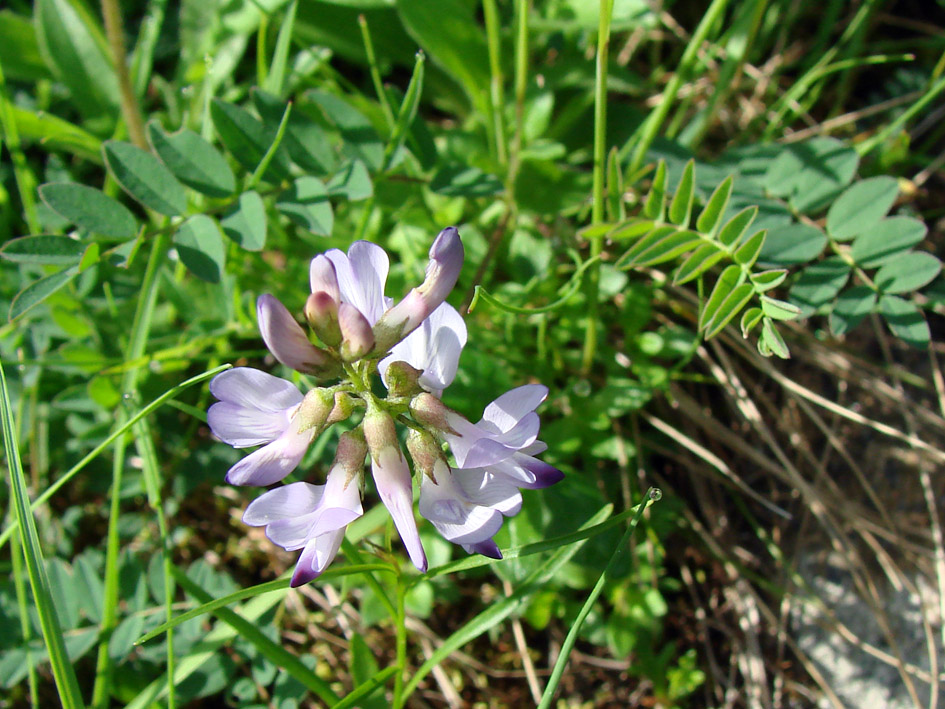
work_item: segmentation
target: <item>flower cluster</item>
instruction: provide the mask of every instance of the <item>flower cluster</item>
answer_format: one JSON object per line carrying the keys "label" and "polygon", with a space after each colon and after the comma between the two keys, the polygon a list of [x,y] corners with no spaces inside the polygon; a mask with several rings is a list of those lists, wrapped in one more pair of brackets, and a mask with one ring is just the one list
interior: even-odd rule
{"label": "flower cluster", "polygon": [[[236,448],[261,446],[230,468],[225,479],[233,485],[269,486],[282,480],[298,467],[310,443],[327,428],[360,412],[361,422],[342,436],[324,485],[296,482],[269,489],[247,507],[242,520],[252,526],[265,526],[268,538],[287,550],[302,550],[291,583],[295,587],[319,576],[336,556],[348,525],[363,513],[361,496],[365,458],[370,454],[373,482],[415,566],[425,572],[427,563],[414,516],[412,473],[397,436],[397,420],[408,425],[407,450],[420,480],[419,512],[447,539],[473,553],[502,558],[494,539],[504,517],[516,514],[521,506],[521,488],[546,488],[564,477],[559,470],[533,457],[547,448],[538,440],[539,420],[535,410],[548,394],[545,386],[527,385],[508,391],[489,405],[476,425],[443,404],[439,398],[455,377],[467,334],[462,316],[444,300],[457,281],[465,255],[458,231],[452,227],[443,230],[433,243],[424,281],[396,304],[384,294],[390,259],[381,247],[361,240],[351,245],[346,254],[336,248],[313,258],[310,269],[311,289],[303,313],[316,343],[283,305],[271,295],[261,295],[257,302],[258,327],[269,350],[280,363],[323,381],[340,380],[337,384],[314,388],[303,395],[294,384],[256,369],[241,367],[221,373],[210,383],[211,393],[219,400],[208,409],[209,426],[217,437]],[[388,392],[383,399],[372,393],[371,375],[378,372]],[[442,443],[447,443],[455,463],[449,463]]]}

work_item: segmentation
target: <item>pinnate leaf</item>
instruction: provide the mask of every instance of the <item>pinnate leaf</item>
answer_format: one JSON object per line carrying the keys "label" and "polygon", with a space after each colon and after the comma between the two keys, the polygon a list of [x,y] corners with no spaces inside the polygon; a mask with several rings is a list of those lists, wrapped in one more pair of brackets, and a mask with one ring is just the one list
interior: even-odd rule
{"label": "pinnate leaf", "polygon": [[703,308],[699,324],[699,330],[703,329],[715,316],[719,308],[728,296],[739,283],[742,272],[740,267],[734,264],[726,267],[719,276],[710,295]]}
{"label": "pinnate leaf", "polygon": [[801,314],[801,309],[797,306],[791,303],[762,295],[760,298],[763,314],[769,318],[776,320],[789,320],[797,318]]}
{"label": "pinnate leaf", "polygon": [[820,255],[827,243],[827,237],[820,229],[808,224],[793,224],[772,228],[768,233],[759,256],[763,263],[781,266],[791,265],[808,262]]}
{"label": "pinnate leaf", "polygon": [[752,273],[749,277],[755,288],[755,291],[761,293],[773,289],[782,283],[785,279],[787,275],[788,271],[780,268],[775,270],[771,270]]}
{"label": "pinnate leaf", "polygon": [[240,195],[238,205],[221,221],[221,225],[226,235],[243,248],[249,251],[259,251],[264,247],[266,240],[266,234],[267,222],[265,206],[262,199],[256,191],[248,191]]}
{"label": "pinnate leaf", "polygon": [[213,283],[219,282],[223,271],[225,255],[224,246],[219,226],[210,216],[199,214],[191,217],[181,225],[174,237],[174,243],[182,262],[198,278]]}
{"label": "pinnate leaf", "polygon": [[790,291],[790,296],[792,301],[802,306],[802,312],[805,317],[821,306],[833,300],[849,279],[852,268],[838,256],[834,256],[812,265],[804,269]]}
{"label": "pinnate leaf", "polygon": [[874,279],[877,287],[884,293],[896,294],[914,291],[928,284],[940,273],[942,265],[938,258],[926,252],[907,252],[896,256],[886,261],[876,274]]}
{"label": "pinnate leaf", "polygon": [[[247,111],[230,103],[214,98],[210,106],[210,114],[222,142],[239,163],[250,172],[255,171],[274,142],[278,128],[265,125]],[[284,150],[284,146],[280,145],[262,177],[271,182],[279,182],[289,177],[289,166]]]}
{"label": "pinnate leaf", "polygon": [[183,214],[187,208],[187,196],[184,187],[165,166],[153,155],[129,143],[117,141],[107,141],[103,148],[106,164],[120,186],[132,197],[145,206],[165,215],[172,216]]}
{"label": "pinnate leaf", "polygon": [[696,227],[699,232],[706,234],[714,234],[719,225],[728,205],[734,182],[730,175],[715,189],[699,216]]}
{"label": "pinnate leaf", "polygon": [[931,339],[929,326],[919,308],[912,302],[894,295],[883,295],[879,301],[879,308],[886,323],[892,332],[899,338],[917,349],[926,349]]}
{"label": "pinnate leaf", "polygon": [[718,240],[722,245],[727,247],[738,242],[755,218],[758,212],[758,208],[753,206],[743,209],[731,218],[722,228],[718,236]]}
{"label": "pinnate leaf", "polygon": [[32,308],[39,304],[48,297],[68,284],[78,274],[78,266],[72,266],[44,277],[32,283],[19,292],[13,299],[10,306],[9,315],[9,320],[15,320]]}
{"label": "pinnate leaf", "polygon": [[866,268],[873,268],[881,265],[891,258],[919,243],[926,237],[927,226],[920,220],[904,216],[897,216],[883,219],[855,238],[851,246],[850,254],[857,264]]}
{"label": "pinnate leaf", "polygon": [[13,262],[69,266],[79,263],[86,248],[86,244],[68,237],[55,235],[31,235],[14,239],[7,242],[0,248],[0,257]]}
{"label": "pinnate leaf", "polygon": [[74,183],[48,183],[40,186],[39,193],[44,202],[54,211],[77,226],[90,232],[108,237],[119,238],[129,238],[135,235],[137,228],[136,219],[129,209],[113,198],[94,188]]}
{"label": "pinnate leaf", "polygon": [[669,218],[672,223],[682,227],[688,226],[692,209],[694,198],[695,168],[694,160],[690,159],[686,164],[683,173],[669,209]]}
{"label": "pinnate leaf", "polygon": [[661,221],[663,217],[665,202],[667,173],[665,161],[660,160],[649,192],[645,201],[643,211],[644,216],[652,220]]}
{"label": "pinnate leaf", "polygon": [[277,209],[295,223],[315,234],[321,236],[330,236],[333,226],[333,214],[328,192],[324,184],[317,178],[310,176],[306,176],[296,179],[291,188],[281,194],[276,204]]}
{"label": "pinnate leaf", "polygon": [[236,179],[226,159],[209,143],[196,133],[187,129],[182,129],[175,133],[168,134],[153,120],[147,127],[149,142],[161,160],[181,182],[195,190],[212,197],[222,198],[231,195],[236,189]]}
{"label": "pinnate leaf", "polygon": [[789,359],[790,355],[789,351],[781,335],[770,318],[763,318],[762,333],[758,346],[759,350],[763,355],[767,352],[775,355],[783,359]]}
{"label": "pinnate leaf", "polygon": [[750,333],[762,319],[763,313],[762,309],[757,307],[753,307],[745,310],[742,315],[740,323],[740,327],[743,337],[747,338]]}
{"label": "pinnate leaf", "polygon": [[766,236],[766,230],[761,230],[750,237],[742,244],[738,247],[733,255],[734,260],[747,268],[753,266],[763,246]]}
{"label": "pinnate leaf", "polygon": [[676,271],[673,281],[675,285],[681,285],[699,276],[719,261],[726,255],[725,251],[713,243],[709,242],[701,245],[686,258]]}
{"label": "pinnate leaf", "polygon": [[864,317],[876,308],[877,294],[874,290],[864,285],[847,288],[839,296],[829,316],[829,324],[831,332],[837,336],[843,335],[856,327]]}
{"label": "pinnate leaf", "polygon": [[898,184],[895,178],[884,176],[863,180],[846,189],[831,206],[828,212],[826,225],[828,233],[837,240],[844,241],[863,233],[882,219],[893,205],[898,194]]}

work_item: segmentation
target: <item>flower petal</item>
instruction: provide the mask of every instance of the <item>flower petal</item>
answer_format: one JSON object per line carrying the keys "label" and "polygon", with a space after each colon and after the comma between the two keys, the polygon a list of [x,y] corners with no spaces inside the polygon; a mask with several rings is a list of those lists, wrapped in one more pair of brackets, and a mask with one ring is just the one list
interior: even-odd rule
{"label": "flower petal", "polygon": [[497,560],[503,558],[502,554],[497,544],[491,539],[472,544],[464,544],[463,546],[466,551],[470,553],[477,553]]}
{"label": "flower petal", "polygon": [[333,263],[325,254],[321,254],[312,259],[310,266],[310,281],[311,291],[313,294],[323,292],[327,294],[336,304],[340,303],[340,293],[338,281]]}
{"label": "flower petal", "polygon": [[372,451],[372,472],[377,490],[382,501],[387,508],[402,539],[412,562],[420,571],[425,572],[427,568],[427,560],[420,539],[413,511],[412,483],[409,468],[400,451],[395,446],[388,446],[378,452]]}
{"label": "flower petal", "polygon": [[534,411],[538,406],[548,396],[548,388],[542,385],[533,384],[518,387],[507,392],[499,397],[486,407],[483,413],[483,418],[481,423],[487,421],[495,425],[498,431],[508,431],[529,413]]}
{"label": "flower petal", "polygon": [[290,583],[290,587],[298,587],[315,579],[327,568],[336,556],[344,537],[344,528],[337,531],[315,537],[306,544],[298,561]]}
{"label": "flower petal", "polygon": [[529,413],[511,429],[504,433],[481,437],[470,446],[461,464],[462,467],[485,467],[499,462],[511,456],[520,449],[529,445],[537,438],[540,426],[539,417],[534,413]]}
{"label": "flower petal", "polygon": [[280,520],[295,518],[315,512],[323,498],[325,486],[321,485],[315,485],[303,482],[296,482],[276,488],[264,493],[250,503],[243,514],[242,521],[251,526],[262,526]]}
{"label": "flower petal", "polygon": [[365,241],[357,241],[349,247],[347,255],[337,249],[330,250],[324,254],[334,266],[342,301],[355,306],[373,326],[387,307],[384,297],[384,290],[389,270],[389,258],[384,250],[378,245]]}
{"label": "flower petal", "polygon": [[427,475],[422,478],[419,510],[421,515],[430,521],[443,537],[452,542],[459,544],[475,543],[490,538],[501,528],[502,516],[497,510],[470,502],[448,472],[444,472],[439,475],[436,484]]}
{"label": "flower petal", "polygon": [[298,434],[295,424],[290,424],[286,431],[277,439],[247,456],[233,466],[226,475],[226,480],[229,484],[240,485],[266,486],[283,479],[297,467],[305,453],[314,435],[314,428]]}
{"label": "flower petal", "polygon": [[461,352],[467,341],[467,331],[464,321],[455,308],[444,302],[422,323],[420,327],[392,348],[391,355],[379,362],[378,369],[386,385],[386,371],[388,366],[395,361],[402,361],[423,372],[419,380],[422,387],[438,396],[452,382],[455,377]]}
{"label": "flower petal", "polygon": [[302,372],[313,373],[327,362],[326,354],[311,344],[301,327],[294,319],[284,305],[272,295],[264,294],[257,301],[257,318],[260,331],[267,348],[280,363]]}
{"label": "flower petal", "polygon": [[517,485],[503,476],[493,474],[489,471],[475,468],[468,469],[454,469],[453,474],[455,479],[469,500],[476,504],[496,510],[506,516],[513,516],[520,511],[522,503],[522,497]]}
{"label": "flower petal", "polygon": [[290,419],[286,411],[264,411],[226,402],[218,402],[211,406],[207,414],[207,420],[212,432],[224,442],[236,448],[242,448],[269,443],[279,437],[288,427]]}
{"label": "flower petal", "polygon": [[302,401],[303,395],[293,383],[256,369],[245,367],[238,367],[226,371],[214,377],[210,384],[210,391],[218,400],[258,410],[276,412],[292,408]]}

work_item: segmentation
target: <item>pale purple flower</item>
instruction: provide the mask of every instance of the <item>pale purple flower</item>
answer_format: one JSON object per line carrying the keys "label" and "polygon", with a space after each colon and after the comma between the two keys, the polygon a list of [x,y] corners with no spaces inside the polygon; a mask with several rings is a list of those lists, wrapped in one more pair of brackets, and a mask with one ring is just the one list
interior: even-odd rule
{"label": "pale purple flower", "polygon": [[372,328],[393,301],[383,295],[389,270],[389,258],[384,249],[373,243],[365,241],[355,241],[348,249],[347,254],[338,249],[332,249],[314,258],[310,267],[310,278],[312,293],[326,293],[336,300],[339,307],[343,302],[354,307],[366,320]]}
{"label": "pale purple flower", "polygon": [[438,397],[442,395],[442,391],[452,383],[457,371],[460,354],[467,341],[467,330],[463,319],[455,308],[444,302],[435,309],[417,329],[393,347],[389,356],[379,362],[378,369],[385,383],[388,384],[386,375],[387,369],[393,362],[402,361],[421,371],[419,383],[423,388]]}
{"label": "pale purple flower", "polygon": [[503,477],[495,475],[483,469],[451,469],[444,463],[435,467],[435,481],[428,475],[422,476],[419,505],[419,513],[431,522],[440,534],[449,541],[461,545],[470,553],[480,553],[493,558],[501,558],[501,553],[492,538],[501,527],[504,516],[513,516],[520,510],[522,501],[520,490]]}
{"label": "pale purple flower", "polygon": [[257,300],[257,316],[259,328],[263,339],[268,349],[279,362],[298,371],[321,376],[328,374],[333,365],[327,353],[313,345],[304,331],[281,302],[270,294],[263,294]]}
{"label": "pale purple flower", "polygon": [[236,448],[264,445],[234,465],[227,473],[226,479],[230,484],[265,486],[283,479],[298,466],[315,433],[315,427],[300,432],[298,414],[304,397],[294,384],[253,368],[234,368],[217,375],[210,384],[211,393],[220,401],[212,405],[208,412],[208,422],[213,433],[220,439]]}
{"label": "pale purple flower", "polygon": [[411,560],[420,571],[427,571],[427,561],[420,539],[413,510],[412,480],[409,466],[400,449],[393,418],[368,397],[367,410],[363,420],[363,428],[371,458],[373,479],[380,498],[390,514]]}
{"label": "pale purple flower", "polygon": [[547,397],[548,391],[544,385],[525,385],[505,393],[486,407],[482,419],[475,425],[457,413],[450,411],[445,416],[449,430],[442,431],[460,468],[483,468],[497,478],[503,478],[520,488],[538,489],[550,486],[564,478],[561,471],[533,456],[547,449],[547,445],[537,440],[540,424],[535,408]]}
{"label": "pale purple flower", "polygon": [[456,283],[463,265],[464,251],[458,230],[454,227],[448,227],[440,232],[429,250],[429,259],[423,283],[409,292],[398,304],[388,309],[374,325],[374,333],[376,341],[375,352],[384,353],[416,329],[446,298]]}
{"label": "pale purple flower", "polygon": [[297,588],[319,576],[335,557],[342,543],[347,525],[363,514],[357,475],[351,478],[345,465],[339,463],[333,466],[328,475],[325,486],[299,482],[284,485],[265,493],[249,504],[243,516],[243,521],[252,526],[266,526],[266,535],[274,543],[290,551],[302,549],[290,585]]}

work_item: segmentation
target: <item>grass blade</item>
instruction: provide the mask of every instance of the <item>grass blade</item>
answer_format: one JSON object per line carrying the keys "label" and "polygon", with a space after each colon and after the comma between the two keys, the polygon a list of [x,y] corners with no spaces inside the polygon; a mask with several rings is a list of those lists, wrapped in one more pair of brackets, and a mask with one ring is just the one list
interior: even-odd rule
{"label": "grass blade", "polygon": [[552,700],[559,684],[568,660],[582,626],[603,589],[609,573],[616,561],[625,550],[631,536],[642,517],[644,511],[654,502],[659,500],[663,494],[656,488],[650,488],[647,493],[645,503],[638,505],[627,529],[614,551],[571,627],[563,643],[551,675],[542,696],[538,709],[548,709],[551,705]]}
{"label": "grass blade", "polygon": [[16,440],[14,421],[3,368],[0,364],[0,424],[3,430],[3,440],[10,478],[10,488],[17,520],[21,533],[22,546],[33,596],[60,699],[65,709],[71,709],[84,706],[74,670],[66,652],[62,631],[52,598],[39,539],[32,513]]}

